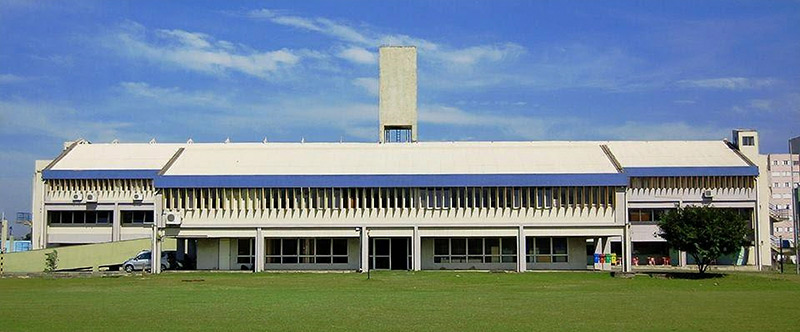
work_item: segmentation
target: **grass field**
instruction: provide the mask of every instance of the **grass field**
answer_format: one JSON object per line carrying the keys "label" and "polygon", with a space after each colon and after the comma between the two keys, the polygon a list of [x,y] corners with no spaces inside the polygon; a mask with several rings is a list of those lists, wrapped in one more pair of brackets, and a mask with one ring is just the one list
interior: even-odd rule
{"label": "grass field", "polygon": [[200,330],[476,330],[482,331],[577,330],[607,331],[627,329],[638,330],[734,331],[799,330],[800,278],[792,275],[737,273],[718,278],[701,280],[659,279],[641,276],[631,279],[612,278],[607,273],[525,273],[431,272],[373,272],[371,281],[361,274],[268,273],[254,274],[199,273],[167,274],[157,276],[128,276],[115,278],[31,279],[8,278],[0,280],[0,330],[142,330],[153,331]]}

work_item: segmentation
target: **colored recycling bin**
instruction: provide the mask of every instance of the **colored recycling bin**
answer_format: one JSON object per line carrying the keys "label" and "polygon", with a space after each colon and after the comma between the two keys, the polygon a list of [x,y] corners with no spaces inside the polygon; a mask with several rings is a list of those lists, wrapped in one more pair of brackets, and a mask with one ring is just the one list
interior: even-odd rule
{"label": "colored recycling bin", "polygon": [[617,257],[616,253],[612,253],[611,256],[611,261],[612,265],[616,265],[617,263]]}
{"label": "colored recycling bin", "polygon": [[605,254],[605,262],[610,263],[612,262],[612,256],[609,252],[609,254]]}
{"label": "colored recycling bin", "polygon": [[600,262],[600,254],[595,253],[594,256],[594,262],[595,264],[599,264]]}

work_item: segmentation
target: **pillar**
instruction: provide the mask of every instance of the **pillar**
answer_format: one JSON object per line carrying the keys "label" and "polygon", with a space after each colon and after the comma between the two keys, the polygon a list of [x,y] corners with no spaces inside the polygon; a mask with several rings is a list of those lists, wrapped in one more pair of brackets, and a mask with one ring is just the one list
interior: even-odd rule
{"label": "pillar", "polygon": [[623,258],[622,256],[623,262],[622,261],[623,268],[623,272],[633,272],[632,265],[632,238],[631,233],[630,224],[626,224],[623,235],[622,242]]}
{"label": "pillar", "polygon": [[260,227],[256,229],[255,246],[254,272],[263,272],[265,268],[265,241],[262,229]]}
{"label": "pillar", "polygon": [[[597,237],[598,238],[594,238],[594,243],[595,247],[594,254],[597,255],[602,255],[603,253],[603,238]],[[599,261],[595,261],[593,256],[592,258],[594,262],[594,270],[599,270],[601,269],[601,265]]]}
{"label": "pillar", "polygon": [[686,267],[686,266],[688,263],[687,257],[687,253],[684,251],[679,251],[679,266],[682,267]]}
{"label": "pillar", "polygon": [[[611,254],[611,242],[609,237],[605,237],[603,240],[603,250],[602,254],[606,257],[609,257],[605,255],[607,254]],[[611,262],[607,260],[606,260],[605,264],[601,264],[603,270],[610,271],[611,269]]]}
{"label": "pillar", "polygon": [[114,206],[112,218],[112,236],[111,241],[121,241],[121,214],[120,210],[119,203],[115,203]]}
{"label": "pillar", "polygon": [[412,269],[414,271],[421,271],[421,238],[419,233],[419,229],[416,225],[413,230],[412,249],[412,260],[413,264]]}
{"label": "pillar", "polygon": [[518,231],[517,240],[517,272],[525,272],[527,268],[526,253],[526,240],[524,232],[524,226],[519,226]]}
{"label": "pillar", "polygon": [[159,230],[157,226],[153,225],[152,229],[151,242],[151,273],[156,274],[161,273],[161,241],[159,237]]}
{"label": "pillar", "polygon": [[366,273],[369,269],[369,236],[368,231],[366,227],[361,227],[360,238],[361,263],[361,271]]}

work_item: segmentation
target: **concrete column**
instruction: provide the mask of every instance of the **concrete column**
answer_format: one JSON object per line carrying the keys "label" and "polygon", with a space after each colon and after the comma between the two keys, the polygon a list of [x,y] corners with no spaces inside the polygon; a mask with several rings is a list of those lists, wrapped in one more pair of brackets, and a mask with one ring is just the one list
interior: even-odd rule
{"label": "concrete column", "polygon": [[679,251],[679,266],[682,267],[686,267],[687,263],[688,265],[687,255],[685,251]]}
{"label": "concrete column", "polygon": [[421,271],[421,238],[419,233],[419,229],[416,225],[413,230],[412,249],[412,260],[413,264],[412,269],[414,271]]}
{"label": "concrete column", "polygon": [[361,259],[361,268],[362,272],[367,272],[369,269],[369,236],[368,231],[366,227],[361,227],[361,239],[360,243]]}
{"label": "concrete column", "polygon": [[[597,237],[598,238],[594,238],[594,245],[595,247],[594,254],[598,255],[603,254],[603,238]],[[601,270],[601,265],[598,261],[594,261],[594,257],[592,257],[592,258],[594,262],[594,270]]]}
{"label": "concrete column", "polygon": [[[603,240],[603,255],[607,257],[606,254],[610,254],[612,252],[611,249],[611,242],[609,237],[605,237]],[[611,262],[607,260],[606,259],[605,264],[602,264],[602,266],[603,270],[610,271],[611,269]]]}
{"label": "concrete column", "polygon": [[121,214],[120,210],[119,203],[115,203],[114,206],[112,221],[112,236],[111,241],[121,241]]}
{"label": "concrete column", "polygon": [[623,262],[622,261],[623,268],[623,272],[632,272],[632,238],[631,233],[630,224],[626,224],[624,231],[622,242],[623,258],[622,256]]}
{"label": "concrete column", "polygon": [[42,171],[51,162],[47,160],[37,160],[35,163],[35,171],[33,177],[32,200],[32,205],[31,209],[32,217],[32,224],[31,228],[32,236],[32,245],[33,249],[43,249],[47,247],[47,219],[44,201],[45,184],[42,178]]}
{"label": "concrete column", "polygon": [[524,233],[524,227],[520,225],[518,229],[517,242],[517,272],[525,272],[527,268],[526,255],[526,241]]}
{"label": "concrete column", "polygon": [[265,241],[263,233],[260,227],[256,229],[255,248],[255,257],[254,264],[255,262],[254,272],[263,272],[265,268]]}
{"label": "concrete column", "polygon": [[161,248],[159,236],[159,230],[157,226],[153,225],[152,229],[151,242],[151,273],[157,274],[161,273]]}

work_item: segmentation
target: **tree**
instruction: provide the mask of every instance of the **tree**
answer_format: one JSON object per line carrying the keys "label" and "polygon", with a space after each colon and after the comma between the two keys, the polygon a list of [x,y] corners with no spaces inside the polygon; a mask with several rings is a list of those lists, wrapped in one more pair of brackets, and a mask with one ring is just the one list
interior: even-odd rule
{"label": "tree", "polygon": [[710,207],[694,207],[690,206],[670,211],[664,214],[658,224],[661,231],[660,236],[666,240],[671,248],[686,252],[694,258],[701,274],[707,270],[711,262],[724,255],[735,253],[743,247],[751,245],[750,241],[752,230],[748,221],[737,211],[733,209],[722,209]]}

